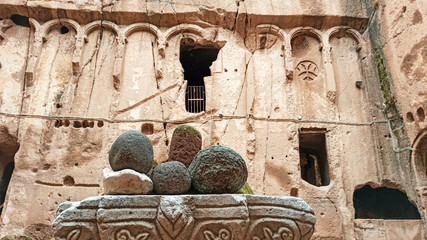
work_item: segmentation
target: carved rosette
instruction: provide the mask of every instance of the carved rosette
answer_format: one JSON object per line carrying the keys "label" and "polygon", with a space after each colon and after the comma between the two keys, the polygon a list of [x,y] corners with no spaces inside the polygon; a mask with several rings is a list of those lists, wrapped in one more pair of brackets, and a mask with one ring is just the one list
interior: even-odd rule
{"label": "carved rosette", "polygon": [[161,239],[166,240],[297,240],[308,240],[313,233],[316,220],[312,209],[302,200],[298,198],[224,194],[225,195],[211,195],[141,196],[106,196],[91,198],[75,203],[65,203],[60,205],[57,218],[54,222],[54,229],[55,239],[75,240],[80,239],[153,240]]}

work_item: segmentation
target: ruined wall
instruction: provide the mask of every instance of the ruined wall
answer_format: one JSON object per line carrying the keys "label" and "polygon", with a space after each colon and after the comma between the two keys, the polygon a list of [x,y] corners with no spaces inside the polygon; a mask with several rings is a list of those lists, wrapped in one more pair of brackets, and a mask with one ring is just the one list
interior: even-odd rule
{"label": "ruined wall", "polygon": [[[420,93],[412,104],[407,102],[411,90],[401,87],[393,88],[404,112],[413,111],[414,121],[405,125],[408,131],[390,132],[388,121],[394,117],[382,108],[387,97],[380,82],[372,36],[376,36],[368,24],[370,10],[395,9],[394,4],[365,6],[365,1],[271,1],[267,4],[259,1],[213,1],[169,2],[124,0],[114,1],[19,1],[9,0],[0,4],[0,16],[7,27],[1,28],[5,39],[0,39],[1,124],[20,144],[15,157],[15,166],[1,218],[1,234],[26,234],[42,238],[51,234],[50,224],[54,218],[57,205],[66,200],[79,200],[102,193],[101,169],[108,166],[107,155],[113,141],[127,129],[142,130],[143,125],[154,130],[145,132],[152,141],[156,160],[162,162],[168,159],[168,147],[174,128],[183,122],[192,125],[202,133],[204,147],[214,144],[221,144],[234,149],[246,160],[249,172],[249,183],[257,195],[299,196],[314,208],[318,223],[312,239],[374,239],[377,233],[385,239],[393,239],[385,233],[395,226],[390,222],[367,223],[360,219],[354,220],[353,191],[366,184],[390,186],[406,192],[419,209],[426,205],[411,187],[410,151],[400,154],[393,151],[396,135],[400,136],[397,148],[405,146],[405,135],[414,140],[419,128],[410,127],[420,122],[415,109],[424,101]],[[183,40],[203,46],[212,46],[220,50],[210,69],[210,76],[205,77],[206,111],[190,114],[185,107],[186,81],[180,59],[180,48]],[[321,130],[325,137],[329,180],[324,186],[314,186],[301,178],[300,137],[303,129]],[[391,51],[397,48],[407,50],[409,55],[415,53],[404,46],[391,46],[391,42],[384,47],[384,55],[389,62],[394,86],[403,86],[406,81],[398,74],[423,75],[420,57],[403,61]],[[422,233],[420,220],[400,222],[410,230],[392,232],[397,239],[412,230],[415,239],[420,239]],[[20,26],[6,20],[13,14],[30,17],[29,22]],[[423,17],[426,11],[411,2],[405,11],[419,11]],[[376,12],[380,22],[387,26],[389,13]],[[413,79],[413,91],[423,90],[422,81]],[[394,64],[413,64],[401,70]],[[416,30],[422,24],[406,23]],[[420,41],[414,40],[414,47],[423,45]],[[392,121],[392,130],[400,126]],[[383,36],[390,33],[385,26]],[[368,230],[379,228],[380,233]],[[398,117],[401,112],[391,112]]]}

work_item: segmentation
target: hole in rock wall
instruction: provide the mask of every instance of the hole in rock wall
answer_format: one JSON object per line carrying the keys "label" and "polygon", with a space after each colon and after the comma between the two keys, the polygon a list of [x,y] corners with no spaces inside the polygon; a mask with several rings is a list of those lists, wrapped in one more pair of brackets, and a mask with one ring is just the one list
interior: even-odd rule
{"label": "hole in rock wall", "polygon": [[406,194],[398,190],[385,187],[372,188],[369,184],[359,189],[355,190],[353,197],[353,202],[355,210],[355,218],[370,219],[420,219],[420,215],[417,209],[408,199]]}
{"label": "hole in rock wall", "polygon": [[63,180],[63,184],[66,186],[73,186],[75,183],[74,178],[70,176],[65,176]]}
{"label": "hole in rock wall", "polygon": [[325,135],[326,129],[307,129],[301,128],[299,134],[299,144],[300,158],[301,178],[307,182],[313,185],[318,186],[325,186],[330,183],[329,170],[326,148],[326,139]]}
{"label": "hole in rock wall", "polygon": [[26,27],[30,27],[29,18],[21,15],[15,14],[11,16],[10,19],[13,23],[19,26]]}
{"label": "hole in rock wall", "polygon": [[1,176],[0,181],[0,215],[2,211],[5,203],[7,190],[14,170],[14,157],[20,146],[18,142],[17,138],[9,134],[8,129],[4,127],[0,127],[0,172]]}
{"label": "hole in rock wall", "polygon": [[421,107],[417,109],[417,115],[420,122],[424,122],[425,120],[425,114],[423,108],[421,108]]}
{"label": "hole in rock wall", "polygon": [[298,188],[291,188],[290,195],[294,197],[298,197],[298,190],[299,192]]}
{"label": "hole in rock wall", "polygon": [[82,127],[85,128],[89,127],[89,122],[86,120],[85,119],[82,123]]}
{"label": "hole in rock wall", "polygon": [[68,27],[64,26],[63,25],[60,29],[60,33],[63,34],[65,34],[69,32],[69,31]]}
{"label": "hole in rock wall", "polygon": [[55,128],[58,128],[62,126],[63,125],[62,120],[55,120],[55,125],[54,123]]}
{"label": "hole in rock wall", "polygon": [[195,44],[193,39],[181,39],[180,48],[180,61],[184,70],[184,79],[187,80],[187,86],[185,104],[187,112],[196,113],[205,111],[206,104],[205,100],[206,98],[204,82],[203,78],[207,76],[212,76],[209,68],[217,58],[220,49],[212,45],[203,45]]}
{"label": "hole in rock wall", "polygon": [[414,122],[414,120],[415,120],[413,115],[412,112],[407,112],[407,113],[406,117],[408,122]]}
{"label": "hole in rock wall", "polygon": [[154,129],[153,124],[147,123],[143,123],[145,124],[142,124],[141,128],[141,132],[145,134],[146,135],[152,135],[154,133]]}
{"label": "hole in rock wall", "polygon": [[82,127],[82,123],[79,121],[74,121],[73,123],[73,127],[76,128],[81,128]]}

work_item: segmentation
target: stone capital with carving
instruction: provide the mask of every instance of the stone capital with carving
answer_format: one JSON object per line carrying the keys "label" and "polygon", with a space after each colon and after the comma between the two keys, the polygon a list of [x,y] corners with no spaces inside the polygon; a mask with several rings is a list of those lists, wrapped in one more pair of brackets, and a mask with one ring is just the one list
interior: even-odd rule
{"label": "stone capital with carving", "polygon": [[147,240],[151,239],[176,240],[297,240],[308,240],[313,233],[316,220],[313,210],[302,199],[291,197],[279,197],[248,195],[222,194],[224,195],[180,195],[170,196],[148,195],[131,196],[125,195],[111,195],[89,198],[79,202],[67,202],[60,205],[58,209],[58,214],[53,224],[55,239],[73,240],[84,239]]}

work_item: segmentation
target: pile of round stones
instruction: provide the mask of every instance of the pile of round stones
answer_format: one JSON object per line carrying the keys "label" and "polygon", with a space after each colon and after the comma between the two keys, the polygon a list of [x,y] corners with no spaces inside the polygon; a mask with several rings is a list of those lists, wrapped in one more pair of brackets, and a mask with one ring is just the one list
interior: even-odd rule
{"label": "pile of round stones", "polygon": [[153,193],[160,194],[174,194],[197,193],[209,194],[236,193],[245,185],[248,175],[246,164],[242,157],[232,149],[219,145],[214,145],[201,150],[202,142],[201,134],[193,127],[186,125],[180,125],[173,132],[168,161],[157,165],[153,157],[153,148],[150,139],[141,132],[132,130],[123,133],[112,145],[109,155],[109,162],[112,169],[104,168],[104,194],[149,194]]}

